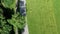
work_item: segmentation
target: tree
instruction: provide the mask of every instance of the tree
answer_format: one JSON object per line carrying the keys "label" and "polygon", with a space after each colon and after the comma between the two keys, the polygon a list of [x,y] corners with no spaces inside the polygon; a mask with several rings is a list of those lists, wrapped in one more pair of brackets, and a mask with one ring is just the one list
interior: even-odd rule
{"label": "tree", "polygon": [[[16,10],[16,0],[0,0],[0,34],[17,34],[15,32],[17,28],[17,30],[20,29],[20,30],[24,28],[25,25],[25,16],[20,15],[20,11],[19,10]],[[13,32],[10,31],[13,31]],[[18,7],[19,8],[19,7]],[[14,33],[13,33],[14,32]]]}

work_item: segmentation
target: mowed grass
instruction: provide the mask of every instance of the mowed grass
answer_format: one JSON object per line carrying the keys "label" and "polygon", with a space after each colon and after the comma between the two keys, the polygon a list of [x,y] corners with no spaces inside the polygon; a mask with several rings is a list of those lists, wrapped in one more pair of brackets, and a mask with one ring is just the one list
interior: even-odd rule
{"label": "mowed grass", "polygon": [[54,4],[55,12],[56,17],[55,15],[56,19],[57,29],[59,34],[60,34],[60,0],[54,0]]}
{"label": "mowed grass", "polygon": [[[60,6],[59,4],[59,2],[55,2],[59,0],[27,0],[27,19],[28,19],[28,26],[29,26],[29,34],[60,34],[60,18],[59,18],[60,16],[59,15],[60,15],[60,12],[59,12],[60,10],[59,10],[60,8],[59,7]],[[59,6],[58,6],[59,5]],[[58,7],[57,6],[58,6]]]}

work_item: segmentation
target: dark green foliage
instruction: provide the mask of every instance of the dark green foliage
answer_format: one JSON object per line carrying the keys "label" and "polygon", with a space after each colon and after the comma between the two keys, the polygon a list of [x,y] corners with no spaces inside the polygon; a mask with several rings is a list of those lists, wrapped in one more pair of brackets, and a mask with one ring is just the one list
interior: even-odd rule
{"label": "dark green foliage", "polygon": [[10,9],[15,7],[16,1],[17,0],[3,0],[1,1],[4,7],[6,7],[10,8]]}
{"label": "dark green foliage", "polygon": [[23,28],[25,24],[24,25],[25,21],[25,17],[20,16],[20,14],[18,13],[13,15],[12,14],[12,18],[7,20],[8,22],[14,26],[19,28]]}
{"label": "dark green foliage", "polygon": [[[22,16],[20,15],[19,11],[16,11],[16,0],[0,0],[0,34],[11,34],[10,32],[12,31],[12,28],[15,33],[15,30],[14,29],[16,27],[16,28],[23,29],[25,25],[25,16]],[[12,34],[13,34],[13,33]]]}
{"label": "dark green foliage", "polygon": [[0,33],[3,34],[8,34],[11,29],[11,26],[9,24],[5,24],[7,23],[5,17],[3,17],[3,11],[4,10],[0,9]]}

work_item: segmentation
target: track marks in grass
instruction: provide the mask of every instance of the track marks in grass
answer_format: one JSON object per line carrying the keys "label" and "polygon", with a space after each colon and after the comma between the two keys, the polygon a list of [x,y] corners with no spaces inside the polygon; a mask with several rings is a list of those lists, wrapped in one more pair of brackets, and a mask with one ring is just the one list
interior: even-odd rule
{"label": "track marks in grass", "polygon": [[[52,0],[50,0],[50,3],[49,2],[48,3],[46,2],[47,4],[44,5],[45,7],[44,10],[42,9],[41,14],[42,14],[43,20],[42,21],[44,22],[44,29],[45,29],[45,34],[58,34],[58,31],[57,31],[57,25],[56,25],[55,15],[54,15],[54,7],[53,6]],[[53,10],[51,11],[51,10]],[[50,20],[48,21],[48,20]],[[50,3],[51,3],[51,4]],[[49,5],[50,4],[50,5]],[[47,10],[48,9],[48,10]],[[47,25],[47,26],[46,26]]]}
{"label": "track marks in grass", "polygon": [[[53,0],[27,0],[28,4],[27,2],[28,6],[27,5],[28,10],[28,23],[29,21],[28,25],[29,23],[29,27],[30,31],[29,29],[30,32],[28,33],[33,34],[58,34],[56,22],[54,11]],[[30,11],[31,11],[31,12],[30,13]]]}

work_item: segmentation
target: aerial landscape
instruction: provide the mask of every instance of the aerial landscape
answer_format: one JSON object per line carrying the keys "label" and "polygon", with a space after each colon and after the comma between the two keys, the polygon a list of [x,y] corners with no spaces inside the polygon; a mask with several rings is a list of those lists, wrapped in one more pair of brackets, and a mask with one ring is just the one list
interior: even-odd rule
{"label": "aerial landscape", "polygon": [[60,34],[60,0],[0,0],[0,34]]}

